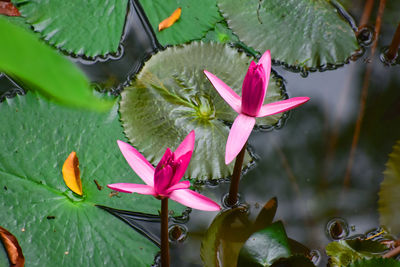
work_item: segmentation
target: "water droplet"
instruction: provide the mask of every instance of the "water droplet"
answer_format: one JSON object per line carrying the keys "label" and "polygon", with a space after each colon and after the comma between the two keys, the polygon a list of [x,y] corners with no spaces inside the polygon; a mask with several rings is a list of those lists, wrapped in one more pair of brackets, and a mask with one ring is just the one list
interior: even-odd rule
{"label": "water droplet", "polygon": [[236,207],[238,207],[240,203],[240,194],[238,194],[237,201],[233,205],[229,204],[228,200],[229,194],[230,193],[225,193],[227,194],[223,195],[222,200],[221,202],[224,209],[228,209]]}
{"label": "water droplet", "polygon": [[169,227],[169,240],[172,242],[181,243],[186,239],[187,235],[187,228],[183,226],[178,224],[174,224]]}
{"label": "water droplet", "polygon": [[309,254],[312,262],[313,262],[314,265],[318,265],[320,261],[321,257],[321,254],[319,250],[313,249],[315,250],[311,250]]}
{"label": "water droplet", "polygon": [[391,59],[388,57],[389,47],[384,47],[381,49],[380,58],[381,62],[385,64],[387,66],[392,66],[398,64],[399,64],[400,60],[399,56],[398,56],[400,52],[398,50],[398,52],[393,59]]}
{"label": "water droplet", "polygon": [[340,218],[334,218],[327,223],[326,229],[326,233],[329,239],[334,240],[334,241],[343,239],[347,237],[349,233],[349,228],[347,223],[344,219]]}
{"label": "water droplet", "polygon": [[365,27],[360,28],[357,33],[357,38],[360,45],[364,47],[368,46],[372,44],[374,40],[374,30],[372,27],[368,26],[363,26]]}

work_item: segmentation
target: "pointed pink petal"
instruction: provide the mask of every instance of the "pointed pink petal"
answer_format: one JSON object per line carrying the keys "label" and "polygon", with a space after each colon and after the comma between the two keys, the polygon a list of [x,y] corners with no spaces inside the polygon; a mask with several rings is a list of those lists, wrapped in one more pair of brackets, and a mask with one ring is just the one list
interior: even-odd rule
{"label": "pointed pink petal", "polygon": [[271,67],[271,57],[270,50],[267,50],[262,56],[259,61],[258,64],[262,64],[265,71],[266,78],[265,87],[265,92],[267,92],[267,89],[270,77]]}
{"label": "pointed pink petal", "polygon": [[190,182],[188,181],[183,181],[181,182],[176,184],[167,189],[167,193],[169,193],[175,190],[182,189],[186,189],[190,187]]}
{"label": "pointed pink petal", "polygon": [[255,118],[247,116],[243,114],[239,114],[235,120],[231,128],[227,141],[226,148],[225,163],[228,164],[237,156],[245,144],[255,124]]}
{"label": "pointed pink petal", "polygon": [[207,77],[214,87],[225,101],[238,113],[240,113],[241,107],[241,98],[227,85],[221,80],[213,74],[209,72],[205,69],[204,72]]}
{"label": "pointed pink petal", "polygon": [[150,195],[155,195],[155,192],[152,186],[142,184],[122,183],[116,183],[114,184],[110,184],[106,186],[110,188],[110,189],[121,192],[128,193],[136,193]]}
{"label": "pointed pink petal", "polygon": [[272,115],[286,111],[294,108],[306,102],[311,98],[308,97],[296,97],[285,100],[271,103],[262,106],[257,117],[263,117]]}
{"label": "pointed pink petal", "polygon": [[195,140],[195,133],[193,129],[185,138],[174,152],[175,158],[175,159],[179,159],[180,157],[188,152],[192,152],[194,148]]}
{"label": "pointed pink petal", "polygon": [[190,162],[192,154],[191,150],[190,152],[187,153],[181,156],[178,160],[182,161],[181,162],[177,169],[175,171],[174,177],[173,177],[170,185],[172,186],[173,185],[178,183],[184,175]]}
{"label": "pointed pink petal", "polygon": [[136,173],[146,184],[150,186],[154,186],[154,167],[148,162],[144,156],[140,154],[137,150],[130,145],[122,141],[118,140],[117,142],[120,149],[123,155],[130,166]]}
{"label": "pointed pink petal", "polygon": [[196,209],[208,211],[216,211],[220,210],[220,206],[217,203],[210,199],[198,193],[188,189],[179,189],[181,190],[176,190],[172,192],[169,198],[186,206]]}

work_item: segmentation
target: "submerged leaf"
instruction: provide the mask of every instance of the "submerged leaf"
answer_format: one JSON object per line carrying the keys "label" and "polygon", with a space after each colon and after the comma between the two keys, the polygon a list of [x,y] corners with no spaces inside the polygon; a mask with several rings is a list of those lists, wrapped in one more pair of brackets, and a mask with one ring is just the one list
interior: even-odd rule
{"label": "submerged leaf", "polygon": [[56,47],[70,53],[92,57],[99,55],[104,55],[108,53],[117,52],[123,29],[127,8],[128,0],[84,0],[86,1],[72,0],[67,1],[61,0],[12,0],[19,8],[21,13],[26,19],[43,38]]}
{"label": "submerged leaf", "polygon": [[12,267],[23,267],[25,262],[25,259],[20,246],[17,239],[8,231],[4,228],[0,226],[0,238],[2,241],[7,253],[10,262]]}
{"label": "submerged leaf", "polygon": [[[186,173],[186,177],[203,181],[228,177],[232,172],[234,164],[225,165],[225,146],[229,131],[229,127],[223,122],[232,123],[237,114],[218,94],[204,74],[202,70],[207,69],[225,81],[235,91],[240,94],[243,80],[251,59],[235,49],[223,44],[194,42],[188,45],[168,48],[152,57],[145,65],[131,85],[123,90],[121,95],[120,108],[121,120],[126,134],[130,142],[153,164],[157,164],[161,158],[166,146],[175,149],[179,143],[190,131],[194,130],[196,134],[196,145],[190,164]],[[271,75],[265,103],[281,100],[286,97],[283,89],[279,87],[278,79],[275,75]],[[280,113],[269,117],[256,119],[259,127],[271,128],[279,124],[280,120],[284,115]],[[247,152],[244,161],[244,166],[249,166],[251,159]]]}
{"label": "submerged leaf", "polygon": [[43,95],[52,100],[71,106],[104,111],[109,109],[114,103],[101,100],[93,95],[89,82],[82,72],[71,62],[63,56],[59,54],[53,49],[47,46],[32,33],[20,27],[13,24],[0,15],[0,34],[1,38],[0,45],[0,51],[7,51],[0,54],[0,71],[9,75],[26,85],[29,89],[33,89],[38,91]]}
{"label": "submerged leaf", "polygon": [[386,169],[384,172],[384,179],[381,184],[381,187],[379,193],[379,202],[378,200],[380,219],[380,224],[385,226],[392,232],[396,234],[400,233],[400,167],[400,139],[395,145],[392,152],[389,156],[389,160],[386,164]]}
{"label": "submerged leaf", "polygon": [[359,259],[368,259],[379,256],[387,250],[385,246],[379,243],[378,241],[368,240],[352,239],[354,240],[341,240],[329,243],[326,247],[326,252],[330,259],[332,266],[346,266],[355,261]]}
{"label": "submerged leaf", "polygon": [[179,7],[167,18],[160,22],[158,26],[158,30],[160,31],[167,28],[171,27],[178,19],[179,21],[179,19],[181,15],[181,8]]}
{"label": "submerged leaf", "polygon": [[82,188],[82,184],[80,176],[79,163],[78,157],[76,156],[76,152],[72,151],[64,163],[62,170],[64,181],[68,187],[69,188],[75,193],[82,196],[83,195]]}
{"label": "submerged leaf", "polygon": [[251,0],[247,1],[237,0],[217,0],[219,7],[229,26],[242,42],[261,53],[269,49],[274,60],[294,68],[306,70],[310,68],[325,68],[329,65],[343,65],[353,53],[359,48],[355,34],[350,25],[339,14],[336,8],[332,5],[331,1],[321,0],[312,1],[308,0],[271,0],[267,1]]}

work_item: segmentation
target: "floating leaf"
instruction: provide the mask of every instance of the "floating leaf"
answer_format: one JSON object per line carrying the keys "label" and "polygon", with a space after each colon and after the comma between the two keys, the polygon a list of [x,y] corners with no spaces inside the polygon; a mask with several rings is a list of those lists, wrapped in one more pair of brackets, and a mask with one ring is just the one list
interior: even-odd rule
{"label": "floating leaf", "polygon": [[[141,0],[140,2],[157,36],[158,41],[163,45],[172,45],[185,43],[192,40],[201,39],[207,31],[214,27],[216,23],[222,19],[216,5],[216,0],[204,0],[200,1],[196,0],[151,0]],[[182,17],[173,25],[175,26],[160,32],[159,33],[158,28],[159,23],[171,14],[177,7],[181,7],[182,11]]]}
{"label": "floating leaf", "polygon": [[396,260],[392,259],[382,258],[376,258],[372,259],[364,259],[358,260],[355,262],[347,266],[350,267],[378,267],[376,266],[383,267],[400,267],[400,262]]}
{"label": "floating leaf", "polygon": [[15,267],[23,267],[25,262],[25,259],[20,246],[17,239],[8,231],[4,228],[0,226],[0,238],[7,252],[8,258],[11,264],[10,266]]}
{"label": "floating leaf", "polygon": [[[8,127],[0,127],[0,188],[0,212],[1,224],[16,236],[23,250],[26,262],[34,266],[150,266],[159,248],[127,225],[108,213],[96,207],[95,204],[146,213],[157,214],[160,204],[154,197],[134,194],[126,194],[112,195],[108,189],[98,190],[94,178],[102,186],[121,180],[134,183],[142,183],[141,179],[133,172],[120,151],[116,142],[117,138],[126,141],[121,128],[116,107],[107,114],[70,109],[39,99],[29,91],[26,96],[17,96],[0,103],[0,124]],[[82,164],[80,168],[84,193],[83,197],[76,197],[64,183],[61,171],[65,158],[74,148]],[[178,217],[185,207],[171,202],[170,207]]]}
{"label": "floating leaf", "polygon": [[205,37],[201,40],[205,42],[212,41],[223,43],[234,42],[239,42],[239,39],[233,33],[231,29],[229,29],[225,21],[216,24],[214,28],[207,32],[205,36]]}
{"label": "floating leaf", "polygon": [[158,29],[160,31],[162,30],[170,27],[180,18],[181,14],[181,9],[180,7],[176,9],[169,17],[165,19],[159,24]]}
{"label": "floating leaf", "polygon": [[384,245],[377,241],[369,240],[364,240],[357,238],[355,239],[349,240],[345,240],[346,243],[353,249],[358,252],[363,253],[370,253],[379,254],[383,253],[389,249]]}
{"label": "floating leaf", "polygon": [[20,13],[16,7],[10,2],[6,2],[0,1],[0,15],[15,16],[20,16]]}
{"label": "floating leaf", "polygon": [[81,196],[83,195],[82,188],[82,184],[80,176],[79,163],[78,157],[76,156],[76,152],[72,151],[64,163],[63,167],[62,168],[63,177],[64,181],[68,187],[69,188],[75,193]]}
{"label": "floating leaf", "polygon": [[337,10],[329,1],[323,0],[312,1],[308,0],[289,0],[285,1],[277,0],[262,1],[256,0],[243,1],[239,0],[217,0],[219,7],[229,26],[242,42],[262,53],[270,48],[273,59],[294,68],[306,70],[313,68],[325,68],[329,65],[343,65],[353,53],[359,48],[355,34],[349,24],[339,15]]}
{"label": "floating leaf", "polygon": [[104,55],[111,52],[117,52],[123,29],[127,7],[127,0],[88,0],[84,1],[74,0],[70,1],[58,0],[13,0],[26,20],[34,27],[35,31],[40,32],[43,38],[56,47],[70,53],[92,57],[99,55]]}
{"label": "floating leaf", "polygon": [[0,44],[0,51],[7,51],[0,54],[0,70],[20,80],[31,89],[35,89],[47,97],[60,103],[80,107],[88,108],[96,110],[107,110],[112,106],[112,102],[105,102],[94,96],[91,89],[88,81],[81,71],[71,62],[43,43],[33,34],[20,27],[13,24],[0,16],[0,36],[2,36]]}
{"label": "floating leaf", "polygon": [[269,226],[264,229],[257,232],[251,235],[244,245],[240,251],[238,262],[238,266],[269,266],[277,260],[281,258],[287,258],[291,256],[291,253],[288,239],[282,222],[278,221]]}
{"label": "floating leaf", "polygon": [[399,196],[400,188],[400,139],[395,145],[392,152],[389,156],[389,160],[386,164],[386,169],[384,172],[384,179],[381,184],[381,187],[379,193],[379,203],[380,224],[388,227],[390,231],[396,234],[400,232],[400,194]]}
{"label": "floating leaf", "polygon": [[[221,121],[232,123],[237,114],[218,94],[202,72],[205,68],[219,77],[240,94],[242,82],[251,59],[244,54],[226,45],[213,43],[195,43],[177,47],[170,47],[154,56],[147,62],[133,83],[123,91],[121,95],[120,108],[121,120],[127,136],[131,143],[151,162],[155,164],[159,161],[166,147],[176,148],[181,140],[193,129],[196,133],[196,146],[186,176],[198,180],[216,179],[229,176],[233,169],[233,163],[227,166],[224,161],[226,140],[229,132],[229,127]],[[279,78],[271,76],[265,103],[284,99],[285,94],[278,85]],[[269,117],[257,119],[258,126],[267,128],[278,124],[282,114],[278,114]],[[244,162],[245,166],[250,163],[250,156],[246,154]]]}

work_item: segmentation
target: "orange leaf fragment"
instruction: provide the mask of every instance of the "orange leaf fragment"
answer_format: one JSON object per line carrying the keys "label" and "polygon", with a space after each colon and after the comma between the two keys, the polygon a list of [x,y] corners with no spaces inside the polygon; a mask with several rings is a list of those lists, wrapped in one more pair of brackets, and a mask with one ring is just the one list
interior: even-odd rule
{"label": "orange leaf fragment", "polygon": [[0,226],[0,239],[2,240],[10,262],[12,267],[23,267],[25,262],[25,259],[23,255],[22,250],[16,238],[9,232],[4,228]]}
{"label": "orange leaf fragment", "polygon": [[3,1],[0,0],[0,14],[10,16],[20,16],[20,12],[19,11],[11,2],[7,2]]}
{"label": "orange leaf fragment", "polygon": [[167,18],[163,20],[163,21],[159,23],[158,30],[160,31],[167,28],[171,26],[180,18],[181,14],[181,8],[179,7]]}
{"label": "orange leaf fragment", "polygon": [[72,151],[64,163],[62,170],[64,181],[67,186],[75,193],[82,196],[83,194],[82,189],[82,185],[80,177],[79,162],[77,155],[76,157],[76,152]]}

